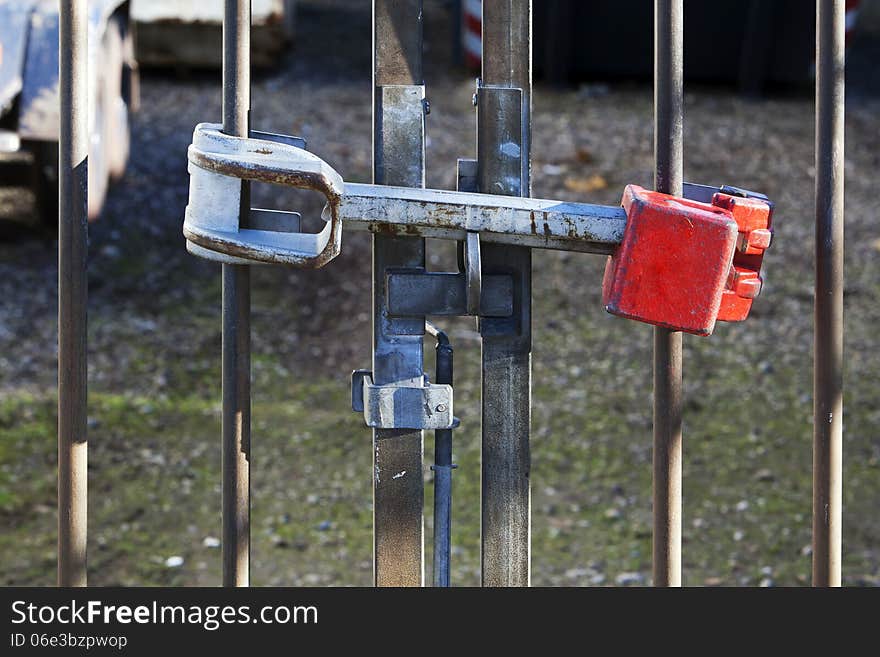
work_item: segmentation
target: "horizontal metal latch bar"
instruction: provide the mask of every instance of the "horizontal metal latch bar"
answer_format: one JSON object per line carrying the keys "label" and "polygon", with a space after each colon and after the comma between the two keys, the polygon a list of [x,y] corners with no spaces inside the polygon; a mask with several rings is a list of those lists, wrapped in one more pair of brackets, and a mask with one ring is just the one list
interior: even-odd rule
{"label": "horizontal metal latch bar", "polygon": [[482,241],[562,250],[609,254],[620,244],[627,222],[626,212],[620,207],[442,190],[345,183],[338,210],[340,218],[351,228],[365,227],[373,232],[385,234],[412,235],[445,239],[464,240],[467,232],[478,232]]}

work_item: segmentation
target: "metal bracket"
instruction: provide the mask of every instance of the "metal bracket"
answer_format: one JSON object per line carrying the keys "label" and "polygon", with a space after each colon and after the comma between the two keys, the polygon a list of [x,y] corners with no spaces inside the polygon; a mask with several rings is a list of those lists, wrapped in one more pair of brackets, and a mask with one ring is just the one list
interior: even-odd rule
{"label": "metal bracket", "polygon": [[[466,192],[348,183],[325,161],[297,146],[300,139],[255,132],[272,139],[238,138],[223,134],[218,124],[197,125],[189,151],[190,195],[183,227],[188,249],[198,256],[230,264],[285,264],[308,268],[319,268],[337,256],[341,247],[342,225],[387,235],[428,237],[466,241],[468,233],[479,233],[480,243],[499,243],[610,255],[621,242],[627,220],[625,212],[619,207]],[[292,231],[295,219],[288,216],[285,232],[238,224],[242,179],[322,192],[328,201],[323,216],[327,224],[318,235]],[[398,96],[420,99],[421,88],[397,87],[383,91],[383,98],[389,103]],[[471,276],[471,310],[480,307],[476,297],[476,279]],[[473,182],[474,168],[470,161],[462,161],[462,172]],[[487,98],[495,98],[497,90],[483,88]],[[380,163],[385,168],[396,166],[393,160]],[[517,150],[516,143],[510,142],[508,150]],[[510,192],[504,184],[498,191]]]}
{"label": "metal bracket", "polygon": [[453,316],[476,315],[484,317],[509,317],[513,312],[513,281],[510,275],[493,275],[484,277],[477,312],[472,312],[467,295],[467,280],[464,273],[441,272],[426,272],[418,270],[389,270],[387,274],[386,290],[387,296],[386,304],[390,315],[420,317],[428,315],[439,316]]}
{"label": "metal bracket", "polygon": [[352,409],[356,412],[362,412],[367,426],[379,429],[451,429],[458,424],[453,415],[453,391],[450,385],[428,383],[426,376],[421,387],[397,385],[374,385],[372,381],[372,372],[368,370],[355,370],[352,374]]}
{"label": "metal bracket", "polygon": [[[481,192],[516,197],[523,197],[523,186],[528,179],[527,159],[521,156],[528,146],[524,143],[523,124],[523,90],[515,87],[487,85],[481,83],[477,92],[478,124],[477,149],[477,181]],[[487,183],[485,168],[491,166],[493,171],[492,182],[484,187],[481,183]]]}
{"label": "metal bracket", "polygon": [[[203,124],[196,127],[189,153],[190,193],[183,230],[190,251],[199,256],[229,264],[255,264],[264,263],[287,264],[310,268],[321,267],[338,255],[341,247],[342,223],[338,216],[338,202],[343,190],[343,182],[340,176],[322,160],[301,148],[302,140],[269,133],[254,133],[264,138],[241,138],[223,134],[219,124]],[[282,231],[257,227],[246,227],[239,224],[242,179],[271,183],[316,190],[324,194],[328,201],[329,221],[319,234],[306,234],[292,229],[295,219],[287,218],[289,225]]]}
{"label": "metal bracket", "polygon": [[297,233],[301,231],[302,217],[300,213],[287,211],[267,209],[260,209],[254,208],[250,210],[247,228],[259,230],[286,233]]}
{"label": "metal bracket", "polygon": [[468,231],[464,252],[465,268],[465,276],[467,285],[466,292],[467,315],[480,316],[482,288],[482,270],[479,232]]}
{"label": "metal bracket", "polygon": [[275,133],[253,130],[249,130],[249,137],[252,139],[258,139],[291,146],[307,151],[307,143],[305,139],[297,136],[286,135]]}
{"label": "metal bracket", "polygon": [[478,174],[477,159],[458,158],[457,163],[457,183],[456,190],[460,192],[475,193],[479,192],[477,176]]}
{"label": "metal bracket", "polygon": [[685,182],[683,184],[683,198],[700,202],[712,204],[715,193],[720,193],[743,198],[755,198],[765,202],[773,208],[773,204],[767,196],[761,193],[748,190],[734,186],[726,185],[717,186]]}

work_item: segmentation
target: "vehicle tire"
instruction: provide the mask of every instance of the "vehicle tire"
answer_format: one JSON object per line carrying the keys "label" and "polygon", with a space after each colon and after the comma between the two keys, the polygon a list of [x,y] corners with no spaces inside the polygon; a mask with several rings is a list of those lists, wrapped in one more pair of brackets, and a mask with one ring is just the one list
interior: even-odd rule
{"label": "vehicle tire", "polygon": [[105,139],[107,158],[107,167],[111,180],[119,180],[124,174],[129,157],[130,141],[129,108],[124,96],[123,83],[125,62],[126,38],[130,38],[126,33],[123,17],[115,16],[109,21],[103,44],[105,68]]}
{"label": "vehicle tire", "polygon": [[292,43],[294,39],[296,30],[296,0],[284,0],[284,20],[283,18],[284,33],[285,37],[289,43]]}
{"label": "vehicle tire", "polygon": [[109,184],[109,177],[106,138],[106,109],[105,86],[99,77],[97,88],[97,95],[94,106],[94,114],[91,118],[91,126],[89,144],[88,173],[88,221],[94,221],[100,216],[106,197]]}
{"label": "vehicle tire", "polygon": [[114,16],[109,21],[103,37],[100,57],[103,64],[96,83],[97,88],[89,152],[89,221],[97,220],[103,208],[110,181],[120,179],[124,174],[129,156],[130,140],[129,109],[123,94],[123,82],[125,59],[125,34],[124,19],[120,16]]}
{"label": "vehicle tire", "polygon": [[58,162],[59,152],[57,142],[30,142],[26,147],[33,157],[31,188],[35,198],[35,213],[41,227],[51,234],[57,233],[59,218]]}

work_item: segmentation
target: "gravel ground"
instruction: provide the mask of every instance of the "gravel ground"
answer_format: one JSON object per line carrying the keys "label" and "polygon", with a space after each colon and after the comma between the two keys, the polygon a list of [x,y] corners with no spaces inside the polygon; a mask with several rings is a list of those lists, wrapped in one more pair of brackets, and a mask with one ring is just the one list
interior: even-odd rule
{"label": "gravel ground", "polygon": [[[111,191],[105,216],[90,231],[90,580],[96,584],[218,584],[220,269],[186,254],[180,230],[187,193],[185,154],[195,123],[220,118],[219,75],[206,73],[184,78],[148,71],[142,80],[143,110],[134,120],[133,158],[125,179]],[[809,581],[811,419],[813,99],[797,95],[749,102],[726,90],[696,89],[686,94],[685,141],[686,179],[729,183],[764,191],[777,202],[777,238],[767,259],[768,281],[748,323],[720,326],[711,339],[686,338],[685,583],[697,585],[798,585]],[[348,372],[370,362],[370,255],[367,235],[345,234],[343,255],[322,271],[257,268],[253,278],[254,462],[253,577],[255,584],[366,584],[370,582],[370,434],[346,406]],[[651,328],[606,316],[600,305],[601,257],[546,252],[534,255],[533,583],[548,585],[638,585],[650,582]],[[8,584],[49,584],[54,578],[54,424],[57,243],[20,230],[0,243],[0,576]],[[875,338],[880,312],[880,234],[876,222],[873,173],[880,162],[880,77],[874,64],[880,38],[866,34],[851,52],[847,127],[845,583],[880,584],[880,436],[880,370]],[[260,129],[298,134],[350,181],[370,181],[371,113],[369,2],[304,3],[296,52],[253,81],[253,123]],[[616,84],[561,91],[537,86],[534,99],[533,194],[569,200],[616,203],[625,183],[652,184],[651,88]],[[456,434],[454,582],[461,585],[479,582],[479,342],[472,319],[448,322],[456,350],[456,408],[464,424]],[[474,153],[473,80],[448,66],[444,13],[432,6],[427,12],[427,84],[432,105],[427,150],[429,187],[453,188],[455,159]],[[259,189],[256,197],[267,206],[299,208],[316,217],[321,205],[283,190]],[[0,216],[27,220],[27,194],[0,194]],[[430,244],[431,267],[449,267],[450,245]]]}

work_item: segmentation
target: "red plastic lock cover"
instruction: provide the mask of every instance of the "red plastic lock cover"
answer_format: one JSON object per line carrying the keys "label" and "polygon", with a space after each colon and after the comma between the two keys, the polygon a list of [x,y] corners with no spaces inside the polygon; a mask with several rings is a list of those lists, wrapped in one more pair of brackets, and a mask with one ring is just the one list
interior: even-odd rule
{"label": "red plastic lock cover", "polygon": [[760,292],[762,285],[760,274],[765,249],[769,247],[772,240],[771,222],[772,216],[772,205],[763,199],[734,196],[722,193],[716,193],[713,198],[713,205],[729,211],[738,225],[737,248],[735,252],[727,286],[723,294],[717,320],[729,322],[744,321],[748,316],[754,299]]}
{"label": "red plastic lock cover", "polygon": [[722,296],[730,275],[733,256],[737,245],[738,227],[730,211],[719,207],[647,190],[635,185],[627,185],[621,202],[627,214],[627,225],[621,245],[608,261],[603,281],[603,304],[609,313],[664,327],[704,336],[712,334],[722,301]]}

